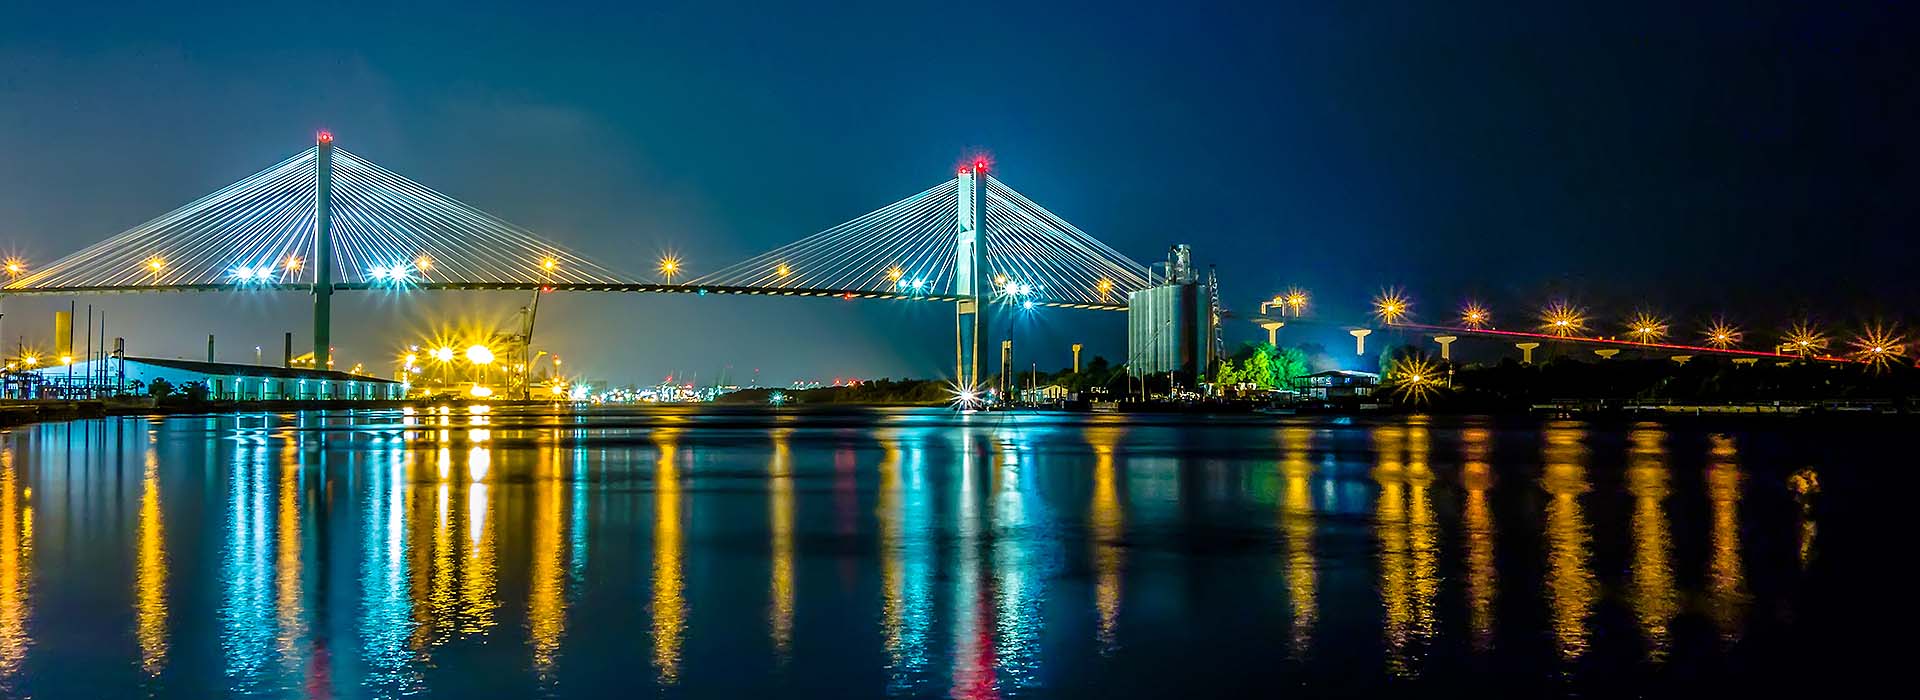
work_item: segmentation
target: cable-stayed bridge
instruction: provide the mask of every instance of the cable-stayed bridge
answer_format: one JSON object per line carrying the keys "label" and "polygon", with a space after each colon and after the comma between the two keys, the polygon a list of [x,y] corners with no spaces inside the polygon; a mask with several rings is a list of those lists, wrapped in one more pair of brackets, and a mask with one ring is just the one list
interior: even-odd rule
{"label": "cable-stayed bridge", "polygon": [[334,292],[368,290],[517,290],[779,295],[934,301],[956,305],[956,379],[962,387],[978,384],[986,313],[998,304],[1124,311],[1128,293],[1149,286],[1149,270],[989,175],[984,161],[962,168],[953,179],[810,236],[694,279],[677,280],[678,265],[668,263],[650,277],[616,270],[335,146],[332,135],[322,132],[314,147],[161,216],[40,267],[8,260],[0,295],[181,291],[300,291],[314,295],[314,366],[326,367],[330,359],[331,299]]}

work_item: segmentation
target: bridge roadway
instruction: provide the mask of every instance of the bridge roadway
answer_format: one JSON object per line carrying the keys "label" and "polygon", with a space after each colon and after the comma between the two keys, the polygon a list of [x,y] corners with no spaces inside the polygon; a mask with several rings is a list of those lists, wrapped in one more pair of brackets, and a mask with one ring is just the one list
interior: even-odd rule
{"label": "bridge roadway", "polygon": [[[650,283],[561,283],[539,284],[514,282],[500,283],[463,282],[455,283],[354,283],[333,283],[334,291],[408,292],[413,291],[531,291],[536,289],[554,292],[715,294],[765,296],[837,297],[844,299],[878,299],[959,303],[963,297],[956,295],[883,292],[805,288],[756,287]],[[236,283],[213,284],[49,287],[45,288],[0,288],[0,297],[157,292],[313,292],[313,284],[289,283]],[[1097,304],[1055,301],[1036,298],[1029,301],[1040,307],[1111,311],[1126,311],[1125,303]]]}

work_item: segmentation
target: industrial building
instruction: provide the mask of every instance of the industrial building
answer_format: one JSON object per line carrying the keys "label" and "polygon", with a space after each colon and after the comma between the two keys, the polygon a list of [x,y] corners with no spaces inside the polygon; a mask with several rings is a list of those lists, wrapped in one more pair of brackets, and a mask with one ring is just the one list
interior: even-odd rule
{"label": "industrial building", "polygon": [[189,360],[133,357],[119,358],[110,357],[104,360],[77,361],[67,365],[56,364],[35,369],[48,387],[75,386],[88,381],[123,388],[133,394],[132,386],[150,387],[155,380],[162,380],[176,387],[199,382],[207,388],[209,398],[217,400],[371,400],[404,398],[407,387],[400,382],[334,371]]}
{"label": "industrial building", "polygon": [[1160,283],[1128,294],[1128,364],[1136,376],[1173,372],[1190,388],[1211,368],[1218,351],[1216,339],[1218,326],[1216,282],[1210,278],[1202,284],[1193,268],[1189,246],[1182,244],[1171,248]]}
{"label": "industrial building", "polygon": [[1299,383],[1302,394],[1309,398],[1327,401],[1361,399],[1370,398],[1378,387],[1379,375],[1375,373],[1349,370],[1329,370],[1302,377]]}

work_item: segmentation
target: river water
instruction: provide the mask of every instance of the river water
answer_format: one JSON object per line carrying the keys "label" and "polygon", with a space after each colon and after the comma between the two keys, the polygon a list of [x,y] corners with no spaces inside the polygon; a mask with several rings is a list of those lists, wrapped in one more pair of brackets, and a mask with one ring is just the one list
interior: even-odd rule
{"label": "river water", "polygon": [[[1825,507],[1855,485],[1850,467],[1890,452],[1885,432],[1781,421],[1598,424],[1396,417],[1379,420],[955,414],[936,410],[557,410],[461,408],[125,418],[19,427],[0,437],[0,697],[967,697],[1242,697],[1256,695],[1677,695],[1808,679],[1841,638],[1819,599],[1838,587],[1830,566],[1848,555],[1844,508]],[[1809,478],[1819,478],[1823,494],[1798,495]]]}

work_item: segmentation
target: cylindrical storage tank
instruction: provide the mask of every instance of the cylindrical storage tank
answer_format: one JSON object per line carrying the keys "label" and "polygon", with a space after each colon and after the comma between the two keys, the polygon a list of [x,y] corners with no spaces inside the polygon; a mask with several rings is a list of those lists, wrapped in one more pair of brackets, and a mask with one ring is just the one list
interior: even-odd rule
{"label": "cylindrical storage tank", "polygon": [[72,358],[73,354],[72,333],[72,323],[73,317],[71,311],[56,311],[54,318],[54,341],[55,349],[54,356],[55,361],[62,357]]}

